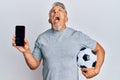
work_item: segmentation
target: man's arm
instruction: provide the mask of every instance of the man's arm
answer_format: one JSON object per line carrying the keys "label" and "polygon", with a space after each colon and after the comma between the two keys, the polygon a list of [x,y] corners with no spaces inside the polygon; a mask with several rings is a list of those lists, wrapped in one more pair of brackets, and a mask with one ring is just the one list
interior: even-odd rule
{"label": "man's arm", "polygon": [[25,60],[30,69],[33,70],[37,68],[40,64],[41,61],[37,59],[33,56],[29,47],[29,44],[26,38],[24,41],[24,46],[16,46],[15,39],[15,37],[13,37],[12,41],[12,45],[16,48],[22,53],[23,53]]}
{"label": "man's arm", "polygon": [[105,52],[102,46],[98,43],[97,43],[95,48],[94,51],[96,53],[97,57],[97,62],[95,68],[82,68],[81,71],[82,69],[82,74],[87,78],[91,78],[97,75],[100,71],[100,69],[104,61]]}
{"label": "man's arm", "polygon": [[31,70],[35,70],[40,64],[41,61],[35,58],[30,51],[29,49],[28,51],[27,51],[23,53],[25,60],[27,64]]}

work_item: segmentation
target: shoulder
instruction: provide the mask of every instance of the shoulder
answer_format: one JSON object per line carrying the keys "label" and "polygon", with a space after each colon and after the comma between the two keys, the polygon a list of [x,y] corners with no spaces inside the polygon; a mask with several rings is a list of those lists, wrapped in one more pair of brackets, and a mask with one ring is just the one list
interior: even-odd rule
{"label": "shoulder", "polygon": [[76,30],[70,27],[67,27],[67,29],[68,31],[75,32]]}
{"label": "shoulder", "polygon": [[38,35],[38,38],[46,36],[50,34],[51,33],[51,29],[49,29],[47,30],[42,33]]}
{"label": "shoulder", "polygon": [[50,35],[51,31],[51,29],[49,29],[43,32],[44,33],[39,34],[36,40],[38,42],[39,42]]}
{"label": "shoulder", "polygon": [[70,28],[68,29],[72,32],[71,33],[70,35],[74,38],[73,39],[81,41],[80,40],[84,41],[82,40],[89,40],[91,37],[85,33],[79,30],[75,30],[75,29]]}
{"label": "shoulder", "polygon": [[70,27],[67,27],[67,32],[72,34],[72,35],[77,33],[78,31]]}
{"label": "shoulder", "polygon": [[82,31],[74,29],[69,27],[68,29],[70,33],[71,31],[72,33],[72,34],[77,36],[84,35],[86,34],[82,32]]}

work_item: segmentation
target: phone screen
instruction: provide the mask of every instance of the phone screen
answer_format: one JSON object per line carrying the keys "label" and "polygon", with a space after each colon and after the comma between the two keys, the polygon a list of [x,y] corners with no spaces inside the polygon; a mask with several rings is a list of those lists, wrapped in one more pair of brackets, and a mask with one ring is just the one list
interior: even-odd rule
{"label": "phone screen", "polygon": [[24,42],[25,34],[25,26],[19,25],[18,24],[15,28],[15,32],[16,38],[15,36],[16,40],[15,38],[16,46],[24,46]]}

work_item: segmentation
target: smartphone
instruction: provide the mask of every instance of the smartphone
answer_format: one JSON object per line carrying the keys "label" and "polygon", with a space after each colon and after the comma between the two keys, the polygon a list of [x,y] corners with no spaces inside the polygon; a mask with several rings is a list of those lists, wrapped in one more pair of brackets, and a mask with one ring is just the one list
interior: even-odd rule
{"label": "smartphone", "polygon": [[16,37],[15,38],[16,46],[24,46],[24,42],[25,34],[25,26],[23,25],[17,25],[15,28],[15,33]]}

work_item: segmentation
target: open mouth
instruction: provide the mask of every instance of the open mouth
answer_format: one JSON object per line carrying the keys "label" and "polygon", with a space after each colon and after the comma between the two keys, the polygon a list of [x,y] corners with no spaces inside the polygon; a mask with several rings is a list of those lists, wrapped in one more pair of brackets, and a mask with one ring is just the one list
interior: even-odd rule
{"label": "open mouth", "polygon": [[60,18],[58,17],[56,17],[55,20],[60,20]]}
{"label": "open mouth", "polygon": [[56,22],[60,21],[60,17],[55,17],[54,20]]}

